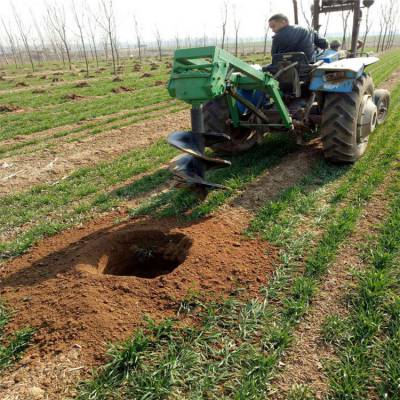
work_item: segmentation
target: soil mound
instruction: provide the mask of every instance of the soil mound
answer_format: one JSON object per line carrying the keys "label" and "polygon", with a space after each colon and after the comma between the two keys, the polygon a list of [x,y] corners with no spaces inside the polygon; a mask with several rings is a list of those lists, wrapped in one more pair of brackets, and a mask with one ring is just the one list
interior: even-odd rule
{"label": "soil mound", "polygon": [[80,100],[84,98],[84,96],[78,95],[74,93],[70,93],[72,94],[67,94],[63,96],[63,99],[68,100]]}
{"label": "soil mound", "polygon": [[21,110],[18,106],[9,104],[0,104],[0,113],[13,112]]}
{"label": "soil mound", "polygon": [[114,93],[118,93],[131,92],[135,90],[136,89],[124,86],[121,86],[117,88],[113,88],[112,91]]}
{"label": "soil mound", "polygon": [[82,82],[78,82],[75,86],[77,88],[81,88],[88,87],[90,86],[88,82],[84,81],[80,81]]}
{"label": "soil mound", "polygon": [[26,87],[29,85],[25,82],[21,81],[22,82],[17,82],[15,86],[16,87]]}

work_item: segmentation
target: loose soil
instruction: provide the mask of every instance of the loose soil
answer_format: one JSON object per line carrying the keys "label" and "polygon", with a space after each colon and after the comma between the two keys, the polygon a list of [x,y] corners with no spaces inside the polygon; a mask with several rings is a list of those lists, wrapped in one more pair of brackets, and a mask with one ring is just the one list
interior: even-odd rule
{"label": "loose soil", "polygon": [[[174,219],[157,221],[140,219],[116,226],[112,225],[115,214],[81,228],[65,232],[42,242],[28,254],[13,261],[1,270],[1,296],[15,311],[15,318],[8,328],[12,330],[28,325],[38,329],[31,346],[21,363],[26,368],[18,368],[0,382],[3,395],[20,395],[22,399],[29,398],[29,385],[38,386],[45,389],[52,399],[63,398],[60,392],[54,392],[54,387],[61,389],[62,385],[52,386],[49,375],[43,375],[39,367],[54,361],[59,354],[67,354],[75,348],[79,349],[79,366],[84,366],[83,372],[87,373],[91,367],[103,362],[106,343],[125,339],[143,323],[143,315],[148,315],[156,320],[174,316],[181,300],[191,292],[199,293],[207,299],[229,295],[238,287],[247,288],[246,295],[252,297],[257,296],[259,285],[265,284],[272,271],[278,252],[265,242],[244,239],[241,233],[248,223],[248,214],[244,212],[227,213],[192,223],[181,224]],[[17,389],[12,385],[16,382],[26,382]]]}
{"label": "loose soil", "polygon": [[22,109],[15,105],[5,104],[0,104],[0,113],[8,113],[22,111],[20,110]]}

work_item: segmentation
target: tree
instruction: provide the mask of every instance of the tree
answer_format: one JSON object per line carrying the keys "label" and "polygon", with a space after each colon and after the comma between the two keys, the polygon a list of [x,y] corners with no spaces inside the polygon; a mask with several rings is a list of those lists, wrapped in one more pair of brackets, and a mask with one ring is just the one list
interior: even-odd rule
{"label": "tree", "polygon": [[235,55],[237,58],[238,54],[238,39],[239,35],[240,21],[238,18],[236,10],[236,3],[233,7],[234,17],[234,21],[235,39]]}
{"label": "tree", "polygon": [[134,24],[136,36],[137,44],[139,58],[140,64],[142,61],[142,42],[140,29],[138,21],[135,15],[134,17]]}
{"label": "tree", "polygon": [[116,47],[115,20],[113,8],[113,0],[100,0],[100,7],[103,14],[103,20],[96,18],[96,20],[101,27],[105,31],[107,40],[105,43],[105,51],[107,59],[108,57],[108,43],[111,51],[112,62],[113,68],[113,74],[116,75],[117,71],[118,56]]}
{"label": "tree", "polygon": [[81,19],[82,17],[83,19],[83,12],[82,10],[81,17],[78,16],[78,13],[76,7],[75,0],[72,0],[72,9],[75,22],[78,28],[80,41],[81,43],[84,58],[86,67],[86,77],[90,76],[89,75],[89,65],[84,36],[83,31],[83,26],[82,28],[83,23]]}
{"label": "tree", "polygon": [[160,33],[158,28],[156,28],[156,40],[159,56],[159,60],[162,61],[162,41]]}
{"label": "tree", "polygon": [[91,16],[90,18],[91,13],[89,8],[87,14],[87,24],[90,36],[91,46],[96,63],[97,69],[99,66],[99,60],[96,42],[96,33],[95,26],[93,26]]}
{"label": "tree", "polygon": [[31,9],[30,11],[31,17],[38,37],[41,44],[41,47],[43,55],[43,56],[44,61],[47,57],[47,47],[41,30],[39,26],[36,18]]}
{"label": "tree", "polygon": [[370,8],[368,8],[366,13],[365,22],[365,29],[362,43],[361,53],[363,53],[365,49],[366,43],[370,29],[371,29],[372,25],[369,20],[369,16]]}
{"label": "tree", "polygon": [[11,5],[13,12],[15,21],[22,41],[30,63],[31,64],[32,72],[36,71],[35,70],[34,62],[33,61],[31,49],[28,40],[28,35],[27,31],[26,31],[22,21],[16,10],[15,6],[11,3]]}
{"label": "tree", "polygon": [[346,49],[347,31],[348,26],[348,22],[351,12],[352,11],[347,11],[346,14],[343,10],[341,16],[342,18],[343,32],[341,48]]}
{"label": "tree", "polygon": [[222,15],[222,37],[221,46],[223,50],[225,48],[226,34],[227,23],[228,15],[228,6],[227,2],[224,2],[223,6]]}
{"label": "tree", "polygon": [[52,5],[47,4],[47,13],[48,21],[52,27],[54,31],[58,36],[66,52],[70,71],[72,69],[71,54],[67,36],[66,19],[65,10],[63,6],[59,7],[55,6],[56,5],[50,6]]}
{"label": "tree", "polygon": [[267,44],[269,31],[270,29],[268,21],[268,16],[265,20],[264,27],[264,40],[263,53],[264,57],[266,56],[267,52]]}
{"label": "tree", "polygon": [[305,11],[304,7],[303,2],[304,1],[300,0],[300,4],[302,15],[309,29],[313,28],[312,27],[311,19],[309,17]]}
{"label": "tree", "polygon": [[18,50],[16,45],[14,36],[12,35],[11,30],[6,24],[3,18],[1,18],[2,25],[7,37],[10,50],[16,67],[18,68]]}

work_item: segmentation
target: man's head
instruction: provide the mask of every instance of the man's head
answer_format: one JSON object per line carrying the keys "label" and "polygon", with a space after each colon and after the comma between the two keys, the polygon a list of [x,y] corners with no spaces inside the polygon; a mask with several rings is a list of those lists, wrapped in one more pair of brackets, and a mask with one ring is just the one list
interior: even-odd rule
{"label": "man's head", "polygon": [[341,47],[341,43],[337,40],[333,40],[330,44],[330,48],[335,51],[338,51],[340,48]]}
{"label": "man's head", "polygon": [[288,17],[283,14],[274,14],[269,20],[269,26],[274,33],[276,33],[282,29],[283,28],[289,25],[289,21]]}

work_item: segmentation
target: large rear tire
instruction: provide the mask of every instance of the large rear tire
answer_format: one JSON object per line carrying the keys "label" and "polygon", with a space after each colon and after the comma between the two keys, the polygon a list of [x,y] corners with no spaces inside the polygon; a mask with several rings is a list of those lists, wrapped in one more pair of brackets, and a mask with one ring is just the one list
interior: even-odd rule
{"label": "large rear tire", "polygon": [[321,135],[323,146],[324,155],[327,160],[336,163],[352,163],[356,161],[363,155],[367,148],[369,135],[375,128],[377,121],[377,112],[375,104],[373,103],[374,87],[371,76],[363,76],[355,82],[352,93],[330,93],[326,95],[323,108],[321,127]]}
{"label": "large rear tire", "polygon": [[218,152],[232,154],[239,153],[248,150],[258,142],[258,137],[252,130],[244,128],[230,128],[227,122],[230,117],[228,104],[225,97],[221,97],[208,102],[204,105],[203,110],[205,129],[206,132],[224,133],[230,136],[231,140],[224,142],[211,145],[210,148]]}

